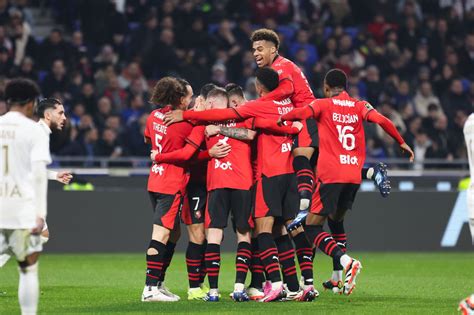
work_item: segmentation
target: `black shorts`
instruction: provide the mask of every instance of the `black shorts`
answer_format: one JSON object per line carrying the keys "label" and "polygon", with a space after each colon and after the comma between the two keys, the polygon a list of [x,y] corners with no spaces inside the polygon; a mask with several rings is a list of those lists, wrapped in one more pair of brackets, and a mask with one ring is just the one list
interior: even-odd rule
{"label": "black shorts", "polygon": [[173,195],[154,192],[149,192],[150,198],[154,212],[153,219],[153,223],[172,230],[179,225],[179,214],[183,205],[184,199],[183,195],[180,193]]}
{"label": "black shorts", "polygon": [[229,214],[232,214],[234,225],[239,230],[248,230],[252,228],[251,211],[252,194],[250,190],[243,190],[226,188],[214,189],[208,193],[208,197],[205,221],[205,228],[219,228],[224,229],[227,225]]}
{"label": "black shorts", "polygon": [[183,206],[181,213],[181,219],[183,223],[187,225],[198,224],[204,223],[204,215],[206,206],[207,196],[207,191],[205,183],[189,183],[187,187],[187,197],[189,206]]}
{"label": "black shorts", "polygon": [[343,183],[332,183],[324,184],[319,182],[316,187],[312,200],[311,213],[323,216],[327,216],[336,212],[336,210],[349,210],[351,209],[360,185],[359,184]]}
{"label": "black shorts", "polygon": [[253,213],[254,218],[269,217],[281,218],[285,221],[294,218],[299,209],[299,198],[295,174],[284,174],[271,177],[262,176],[262,178],[257,181],[255,195],[255,207]]}
{"label": "black shorts", "polygon": [[303,125],[302,129],[295,138],[293,148],[302,147],[311,147],[315,148],[319,147],[319,140],[317,124],[315,119],[309,118],[301,121]]}

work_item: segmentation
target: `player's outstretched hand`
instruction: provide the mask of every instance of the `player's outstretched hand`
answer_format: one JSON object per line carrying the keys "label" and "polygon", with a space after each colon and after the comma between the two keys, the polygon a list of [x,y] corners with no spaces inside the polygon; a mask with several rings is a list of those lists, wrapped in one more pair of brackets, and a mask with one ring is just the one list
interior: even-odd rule
{"label": "player's outstretched hand", "polygon": [[183,111],[181,110],[172,110],[174,111],[167,112],[165,115],[164,121],[165,125],[169,126],[169,125],[183,121]]}
{"label": "player's outstretched hand", "polygon": [[410,162],[414,162],[414,158],[415,158],[413,150],[405,143],[404,143],[401,145],[400,146],[403,152],[408,152],[410,155],[410,159],[409,157]]}
{"label": "player's outstretched hand", "polygon": [[207,137],[210,137],[219,134],[220,130],[219,126],[213,125],[208,125],[207,127],[206,125],[205,133]]}
{"label": "player's outstretched hand", "polygon": [[150,158],[154,163],[156,155],[160,153],[159,152],[158,150],[151,150],[150,157]]}
{"label": "player's outstretched hand", "polygon": [[32,234],[34,235],[38,235],[42,232],[45,222],[44,218],[38,217],[37,217],[36,221],[36,225],[31,231]]}
{"label": "player's outstretched hand", "polygon": [[218,142],[210,149],[209,150],[209,155],[214,158],[218,158],[218,159],[222,158],[226,156],[230,153],[231,149],[231,146],[228,144],[220,142]]}
{"label": "player's outstretched hand", "polygon": [[56,179],[57,181],[63,184],[69,184],[73,176],[71,172],[72,171],[61,171],[57,173]]}
{"label": "player's outstretched hand", "polygon": [[293,123],[292,121],[292,127],[296,128],[300,131],[302,130],[303,126],[303,124],[302,123],[298,121],[294,121]]}
{"label": "player's outstretched hand", "polygon": [[194,111],[204,111],[205,109],[205,101],[203,97],[202,96],[198,96],[195,100],[194,107],[193,106]]}

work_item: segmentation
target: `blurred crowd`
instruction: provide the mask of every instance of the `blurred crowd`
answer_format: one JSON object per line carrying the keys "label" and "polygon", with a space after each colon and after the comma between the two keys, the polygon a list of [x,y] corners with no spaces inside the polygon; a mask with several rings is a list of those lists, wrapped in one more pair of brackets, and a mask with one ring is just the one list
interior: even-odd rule
{"label": "blurred crowd", "polygon": [[[415,150],[418,160],[433,158],[448,160],[466,157],[462,128],[474,105],[474,0],[278,0],[274,1],[248,0],[70,0],[0,0],[0,94],[9,77],[22,76],[36,80],[41,86],[44,97],[56,97],[62,99],[68,111],[69,123],[67,131],[53,136],[52,150],[55,155],[96,157],[145,156],[148,152],[143,140],[143,132],[147,114],[153,107],[148,102],[150,88],[156,80],[166,75],[180,76],[188,80],[197,92],[204,83],[212,82],[221,86],[233,81],[242,85],[249,99],[256,98],[252,77],[256,66],[251,51],[250,34],[257,26],[277,30],[282,42],[280,54],[291,59],[303,69],[316,96],[322,96],[321,86],[325,72],[332,67],[342,68],[349,76],[351,96],[366,99],[382,113],[390,118]],[[367,155],[376,159],[401,156],[398,145],[377,128],[370,126],[367,130]],[[27,7],[43,4],[52,11],[57,26],[45,39],[32,37],[33,19]],[[0,114],[5,111],[5,102],[0,100]]]}

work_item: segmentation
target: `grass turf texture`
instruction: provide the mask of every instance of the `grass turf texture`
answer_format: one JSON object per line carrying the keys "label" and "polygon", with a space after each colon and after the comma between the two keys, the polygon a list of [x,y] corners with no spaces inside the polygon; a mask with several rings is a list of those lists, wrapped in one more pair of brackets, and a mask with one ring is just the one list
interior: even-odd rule
{"label": "grass turf texture", "polygon": [[[463,298],[474,292],[474,253],[435,253],[425,254],[403,253],[356,253],[354,256],[360,259],[364,267],[353,295],[348,297],[336,295],[322,289],[321,283],[331,275],[332,262],[319,252],[316,259],[315,276],[316,286],[322,295],[313,303],[291,302],[257,303],[258,302],[236,303],[230,300],[228,293],[233,289],[234,273],[234,254],[223,254],[220,281],[222,302],[214,303],[199,301],[187,301],[187,277],[183,254],[176,254],[167,276],[167,285],[171,291],[181,296],[182,301],[173,303],[142,303],[140,299],[145,277],[145,267],[144,254],[43,255],[40,262],[40,285],[42,293],[40,299],[39,312],[45,314],[59,314],[82,313],[93,314],[125,313],[129,314],[158,313],[196,313],[241,314],[252,313],[281,314],[285,313],[364,314],[456,314],[457,303]],[[17,294],[18,282],[18,274],[15,262],[11,260],[4,268],[0,269],[0,292],[7,292],[0,295],[0,314],[19,314]]]}

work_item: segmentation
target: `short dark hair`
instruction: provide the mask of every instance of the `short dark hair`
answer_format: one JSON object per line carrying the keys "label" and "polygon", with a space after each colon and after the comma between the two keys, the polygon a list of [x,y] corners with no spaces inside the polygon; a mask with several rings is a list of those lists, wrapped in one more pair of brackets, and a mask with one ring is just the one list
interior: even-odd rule
{"label": "short dark hair", "polygon": [[236,95],[239,97],[244,98],[244,92],[242,87],[237,84],[233,83],[230,83],[225,86],[225,87],[228,97],[230,97],[234,95]]}
{"label": "short dark hair", "polygon": [[218,97],[228,98],[227,92],[224,88],[218,87],[217,87],[213,89],[208,93],[207,98]]}
{"label": "short dark hair", "polygon": [[21,78],[13,79],[6,85],[5,92],[5,100],[9,106],[14,105],[18,105],[23,106],[32,101],[38,98],[40,94],[40,89],[36,83],[29,79]]}
{"label": "short dark hair", "polygon": [[277,50],[279,49],[280,41],[278,36],[276,32],[270,29],[263,28],[257,30],[253,32],[250,38],[252,42],[263,40],[272,42],[275,46]]}
{"label": "short dark hair", "polygon": [[337,69],[331,69],[326,74],[324,79],[326,84],[331,88],[341,88],[346,89],[347,81],[347,77],[343,70]]}
{"label": "short dark hair", "polygon": [[161,79],[155,84],[152,95],[150,99],[151,102],[157,105],[170,105],[173,107],[177,107],[181,102],[181,98],[186,96],[187,92],[183,84],[173,77],[168,76]]}
{"label": "short dark hair", "polygon": [[267,91],[272,91],[278,87],[279,83],[279,77],[277,72],[273,69],[269,67],[261,67],[263,68],[258,68],[256,71],[256,77],[259,83],[263,85]]}
{"label": "short dark hair", "polygon": [[207,98],[210,91],[218,87],[218,86],[212,83],[208,83],[203,86],[202,87],[200,91],[200,95],[205,99]]}
{"label": "short dark hair", "polygon": [[38,104],[36,108],[36,113],[39,118],[44,118],[44,112],[49,109],[51,108],[52,109],[56,108],[57,105],[62,105],[62,104],[58,99],[54,98],[45,98],[47,99],[42,99]]}

